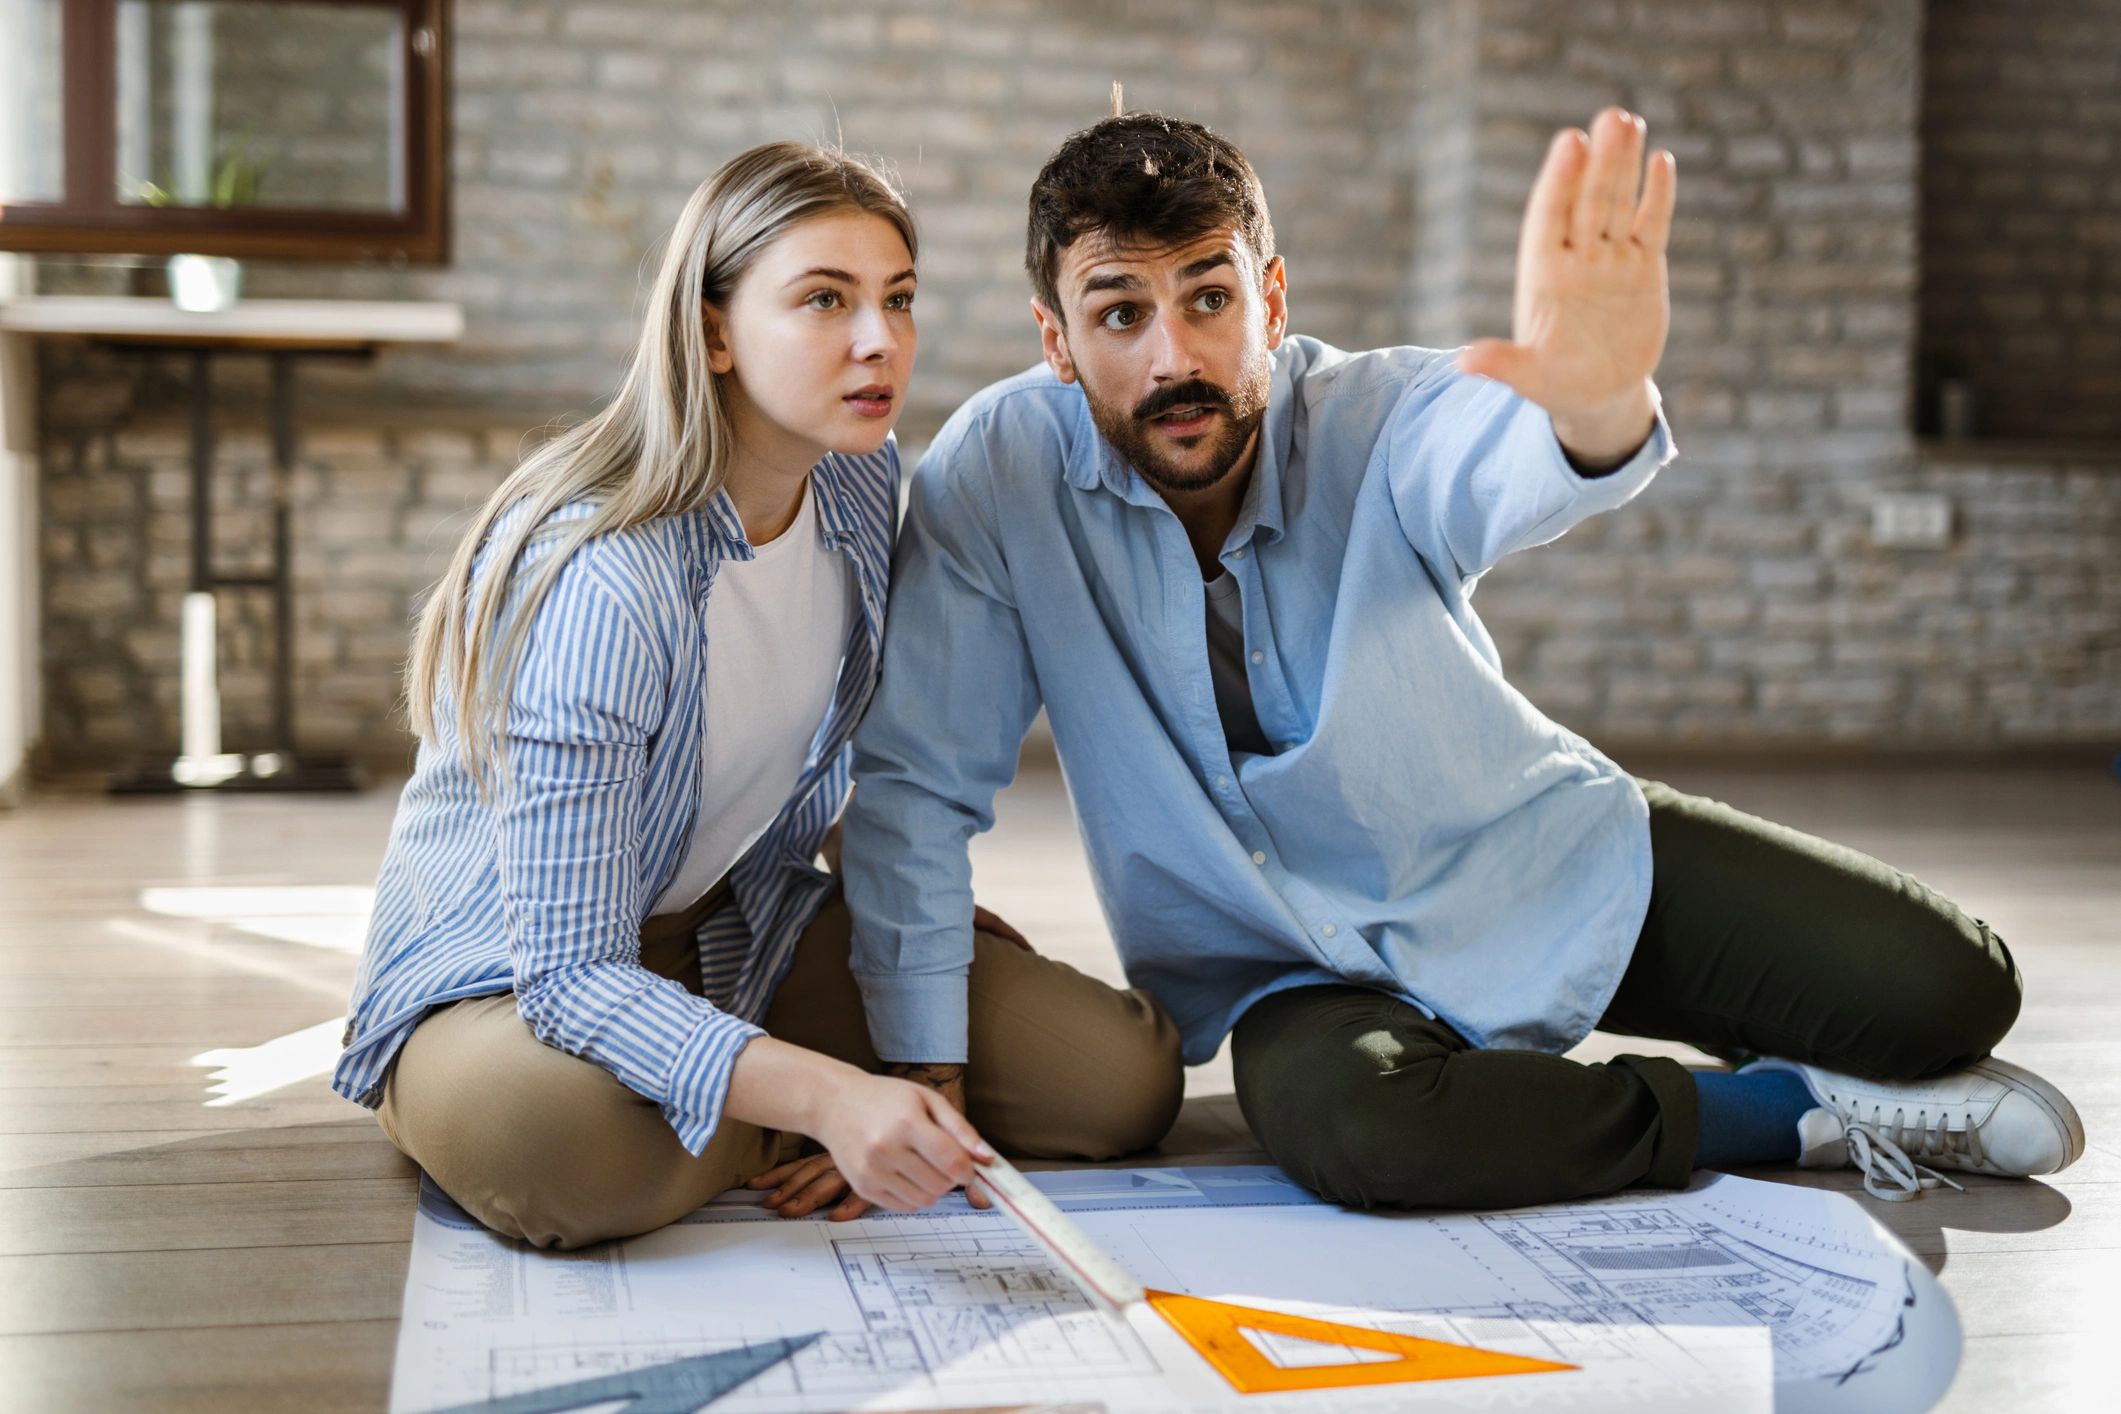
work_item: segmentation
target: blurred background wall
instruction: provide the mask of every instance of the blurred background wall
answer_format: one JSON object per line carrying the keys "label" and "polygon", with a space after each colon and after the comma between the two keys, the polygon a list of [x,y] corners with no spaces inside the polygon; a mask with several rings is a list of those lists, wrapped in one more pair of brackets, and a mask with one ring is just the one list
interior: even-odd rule
{"label": "blurred background wall", "polygon": [[[618,375],[656,242],[693,186],[729,154],[769,137],[835,138],[896,166],[922,225],[921,361],[900,436],[915,448],[965,395],[1037,358],[1021,261],[1024,192],[1051,147],[1104,112],[1115,77],[1134,106],[1198,118],[1235,137],[1260,167],[1289,269],[1294,329],[1346,346],[1454,343],[1506,329],[1518,215],[1547,137],[1610,102],[1635,108],[1679,158],[1680,206],[1672,246],[1673,335],[1659,377],[1683,455],[1635,505],[1496,569],[1476,597],[1514,680],[1548,713],[1606,744],[1785,752],[2121,745],[2121,9],[2107,0],[1863,0],[1802,5],[1719,0],[1170,1],[937,0],[860,10],[808,0],[774,4],[457,0],[453,264],[439,270],[253,265],[248,294],[455,298],[471,321],[461,346],[305,372],[297,535],[300,711],[305,740],[403,761],[408,745],[395,701],[411,603],[439,572],[466,518],[540,425],[593,408]],[[45,742],[51,761],[93,763],[175,738],[177,611],[185,574],[184,433],[175,411],[180,366],[59,346],[44,353],[42,408]],[[242,360],[226,360],[225,559],[262,545],[266,443]],[[232,747],[264,729],[263,623],[228,595],[222,691]],[[1943,498],[1951,527],[1943,545],[1908,549],[1875,542],[1880,497]],[[44,260],[40,290],[125,288],[132,271]]]}

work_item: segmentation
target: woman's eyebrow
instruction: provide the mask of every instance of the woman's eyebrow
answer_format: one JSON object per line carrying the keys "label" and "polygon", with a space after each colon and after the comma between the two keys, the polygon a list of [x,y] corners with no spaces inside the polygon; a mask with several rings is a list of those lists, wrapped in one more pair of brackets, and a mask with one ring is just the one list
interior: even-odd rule
{"label": "woman's eyebrow", "polygon": [[[812,267],[792,277],[784,283],[784,287],[816,278],[826,278],[857,286],[863,282],[848,271],[831,267]],[[915,269],[908,268],[888,278],[883,283],[886,287],[909,281],[917,281]]]}

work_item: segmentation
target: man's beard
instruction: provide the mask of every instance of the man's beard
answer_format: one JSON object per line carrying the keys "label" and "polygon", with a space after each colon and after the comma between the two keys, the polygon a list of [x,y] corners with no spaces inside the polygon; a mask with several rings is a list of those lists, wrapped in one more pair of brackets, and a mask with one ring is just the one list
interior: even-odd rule
{"label": "man's beard", "polygon": [[[1206,380],[1191,379],[1161,387],[1130,409],[1122,410],[1104,402],[1084,383],[1094,422],[1101,434],[1142,478],[1159,491],[1186,493],[1204,490],[1220,482],[1244,454],[1266,411],[1272,376],[1271,362],[1263,350],[1248,356],[1235,389],[1229,392]],[[1181,406],[1201,406],[1220,410],[1209,429],[1193,440],[1208,443],[1206,460],[1191,465],[1173,462],[1157,445],[1150,419]]]}

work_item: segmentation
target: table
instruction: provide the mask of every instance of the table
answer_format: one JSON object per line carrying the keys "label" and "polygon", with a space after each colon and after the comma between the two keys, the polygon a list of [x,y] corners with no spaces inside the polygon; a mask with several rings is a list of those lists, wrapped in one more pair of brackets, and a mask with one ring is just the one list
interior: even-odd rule
{"label": "table", "polygon": [[[249,299],[215,314],[188,313],[157,297],[29,296],[0,300],[0,336],[82,336],[109,345],[179,352],[189,356],[191,566],[182,617],[180,749],[176,755],[145,759],[122,771],[111,783],[112,792],[353,789],[361,782],[350,761],[297,752],[293,702],[291,476],[295,458],[294,361],[305,356],[369,356],[387,344],[452,342],[464,332],[463,311],[453,303]],[[267,565],[231,572],[215,563],[211,490],[215,449],[210,359],[230,352],[263,354],[270,364],[269,418],[272,447],[272,553]],[[270,592],[273,602],[273,744],[263,751],[225,752],[221,738],[215,595],[240,590]]]}

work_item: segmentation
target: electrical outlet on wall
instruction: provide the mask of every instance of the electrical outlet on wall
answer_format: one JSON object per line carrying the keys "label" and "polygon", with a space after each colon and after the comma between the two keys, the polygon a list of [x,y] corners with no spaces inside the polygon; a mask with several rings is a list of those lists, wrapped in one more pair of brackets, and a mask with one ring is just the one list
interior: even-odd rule
{"label": "electrical outlet on wall", "polygon": [[1872,541],[1877,547],[1933,549],[1945,547],[1950,540],[1952,513],[1951,501],[1945,495],[1922,493],[1884,493],[1876,496],[1872,506]]}

